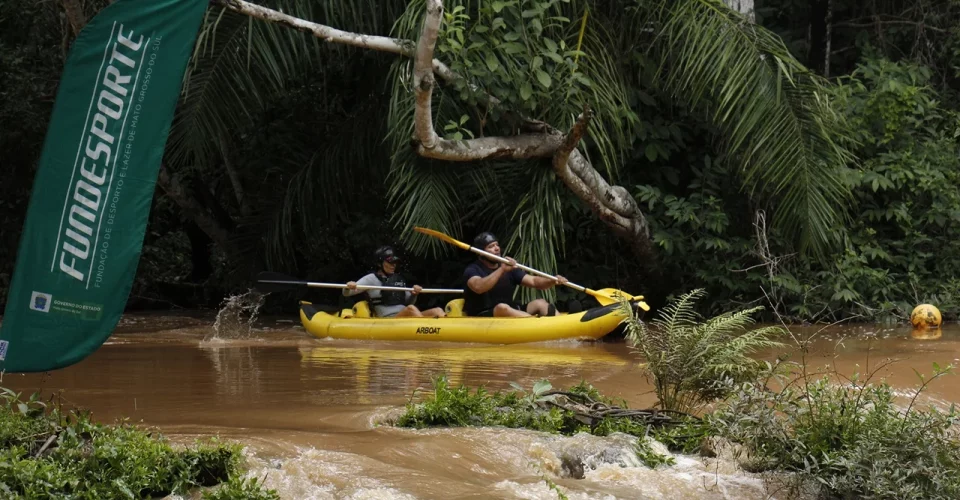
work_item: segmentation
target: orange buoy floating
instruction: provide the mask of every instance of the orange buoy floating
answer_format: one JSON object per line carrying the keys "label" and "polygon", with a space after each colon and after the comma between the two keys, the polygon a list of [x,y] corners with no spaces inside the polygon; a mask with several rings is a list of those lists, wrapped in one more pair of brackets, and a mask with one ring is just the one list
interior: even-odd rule
{"label": "orange buoy floating", "polygon": [[930,304],[920,304],[914,308],[910,316],[911,322],[915,328],[933,328],[941,326],[942,319],[940,311],[934,306]]}

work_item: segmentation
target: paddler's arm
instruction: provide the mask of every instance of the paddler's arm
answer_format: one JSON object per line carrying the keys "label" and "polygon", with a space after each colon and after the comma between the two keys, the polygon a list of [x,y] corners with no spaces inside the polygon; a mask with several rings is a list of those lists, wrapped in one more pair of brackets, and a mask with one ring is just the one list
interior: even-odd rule
{"label": "paddler's arm", "polygon": [[[377,286],[381,284],[381,283],[373,273],[364,276],[354,284],[356,285],[373,286]],[[355,282],[347,282],[348,288],[343,289],[343,296],[351,296],[366,292],[364,290],[357,290],[354,286],[352,289],[349,285]]]}
{"label": "paddler's arm", "polygon": [[528,274],[523,278],[521,283],[525,286],[535,288],[539,290],[545,290],[551,288],[557,284],[563,284],[568,281],[562,276],[557,276],[558,280],[556,281],[552,279]]}
{"label": "paddler's arm", "polygon": [[478,294],[482,294],[487,292],[495,286],[503,274],[515,268],[506,264],[501,264],[497,269],[485,277],[476,276],[470,277],[467,281],[467,286],[474,292]]}
{"label": "paddler's arm", "polygon": [[406,296],[406,305],[412,305],[416,303],[419,294],[422,289],[419,285],[413,285],[414,292],[405,292]]}

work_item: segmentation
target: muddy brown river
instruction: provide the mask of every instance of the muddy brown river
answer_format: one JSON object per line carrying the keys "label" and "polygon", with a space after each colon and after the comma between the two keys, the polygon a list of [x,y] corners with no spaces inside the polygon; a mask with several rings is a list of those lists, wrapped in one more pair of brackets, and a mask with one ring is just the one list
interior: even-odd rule
{"label": "muddy brown river", "polygon": [[[397,413],[418,389],[430,391],[433,376],[446,372],[452,383],[509,390],[511,381],[528,388],[545,377],[556,387],[568,387],[585,379],[606,395],[624,398],[633,407],[649,407],[655,401],[635,355],[624,341],[589,343],[569,341],[511,346],[322,340],[310,337],[298,324],[284,318],[260,318],[252,329],[240,324],[214,329],[213,316],[198,315],[128,315],[101,349],[75,366],[43,374],[3,374],[2,385],[28,394],[39,389],[48,394],[61,391],[64,403],[91,410],[97,420],[108,423],[120,418],[156,428],[176,442],[190,443],[194,438],[215,435],[244,443],[251,474],[264,479],[286,499],[378,498],[559,498],[544,478],[556,483],[568,498],[763,498],[779,496],[760,477],[738,471],[731,462],[676,455],[677,465],[651,470],[624,457],[619,464],[590,457],[631,454],[630,441],[588,436],[560,437],[530,431],[480,428],[414,430],[378,425],[381,420]],[[811,365],[830,365],[847,374],[890,357],[899,359],[879,373],[908,397],[917,380],[913,369],[929,374],[932,364],[960,363],[960,327],[950,323],[937,334],[915,335],[910,327],[861,325],[827,329],[817,337],[810,355]],[[960,401],[960,386],[952,375],[936,381],[920,401],[941,406]],[[585,478],[575,480],[563,474],[560,458],[567,453],[585,458]],[[808,335],[815,330],[796,328],[797,335]],[[773,359],[777,353],[761,353],[762,358]]]}

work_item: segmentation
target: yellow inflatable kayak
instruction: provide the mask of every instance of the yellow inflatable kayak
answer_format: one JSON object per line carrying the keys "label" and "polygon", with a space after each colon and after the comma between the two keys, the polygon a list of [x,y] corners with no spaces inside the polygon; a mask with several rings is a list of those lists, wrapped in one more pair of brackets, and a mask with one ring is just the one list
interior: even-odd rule
{"label": "yellow inflatable kayak", "polygon": [[599,339],[613,331],[626,318],[619,303],[570,314],[542,317],[516,318],[464,317],[461,312],[463,298],[450,301],[446,308],[447,318],[377,318],[370,315],[368,303],[360,301],[351,309],[344,309],[335,314],[320,311],[309,302],[300,302],[300,315],[303,326],[313,337],[324,338],[404,341],[404,340],[511,344],[569,339],[590,340]]}

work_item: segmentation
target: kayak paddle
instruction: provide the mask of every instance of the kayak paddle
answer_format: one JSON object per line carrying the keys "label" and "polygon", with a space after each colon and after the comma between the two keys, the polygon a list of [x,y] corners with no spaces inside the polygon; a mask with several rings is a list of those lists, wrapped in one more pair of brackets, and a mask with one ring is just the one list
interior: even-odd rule
{"label": "kayak paddle", "polygon": [[[630,300],[637,300],[644,311],[649,311],[649,307],[643,300],[644,296],[634,296],[620,290],[609,288],[594,290],[578,285],[568,281],[565,285],[595,297],[601,305],[608,305],[619,302],[620,297]],[[421,227],[415,227],[415,231],[437,238],[461,248],[502,263],[508,263],[508,259],[487,252],[455,239],[441,232]],[[518,263],[517,267],[529,273],[558,281],[557,277]]]}
{"label": "kayak paddle", "polygon": [[[326,288],[343,289],[348,288],[346,284],[301,281],[289,276],[280,273],[270,272],[260,272],[257,280],[258,284],[257,288],[264,292],[280,292],[289,290],[296,287],[304,286],[316,288]],[[356,290],[363,290],[413,291],[413,288],[386,286],[357,285]],[[423,288],[420,293],[462,293],[463,289],[445,289]]]}

